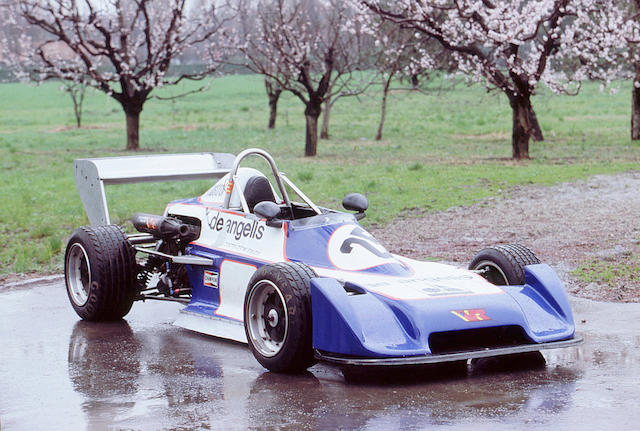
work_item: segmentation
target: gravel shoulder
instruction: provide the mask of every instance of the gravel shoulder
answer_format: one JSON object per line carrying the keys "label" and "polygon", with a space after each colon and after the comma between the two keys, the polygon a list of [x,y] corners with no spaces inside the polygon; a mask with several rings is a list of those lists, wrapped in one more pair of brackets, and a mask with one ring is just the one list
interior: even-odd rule
{"label": "gravel shoulder", "polygon": [[[384,227],[376,227],[370,230],[391,252],[419,259],[434,259],[466,266],[480,249],[495,244],[521,243],[532,249],[542,261],[551,264],[567,284],[568,291],[577,296],[603,301],[640,302],[640,254],[640,171],[613,175],[597,175],[586,180],[547,187],[539,186],[527,186],[510,189],[502,196],[488,199],[478,204],[454,208],[441,212],[422,214],[409,213]],[[604,281],[587,281],[575,274],[574,269],[586,266],[609,275],[611,279]]]}

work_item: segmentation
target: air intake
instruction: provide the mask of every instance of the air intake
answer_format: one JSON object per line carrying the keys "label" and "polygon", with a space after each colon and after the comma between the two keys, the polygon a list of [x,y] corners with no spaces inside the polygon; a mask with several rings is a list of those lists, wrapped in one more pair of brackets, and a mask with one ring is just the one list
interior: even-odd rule
{"label": "air intake", "polygon": [[432,333],[429,337],[429,345],[433,354],[446,354],[474,350],[478,350],[513,346],[527,344],[532,344],[532,342],[526,335],[523,329],[519,326],[504,326],[480,328],[464,330]]}

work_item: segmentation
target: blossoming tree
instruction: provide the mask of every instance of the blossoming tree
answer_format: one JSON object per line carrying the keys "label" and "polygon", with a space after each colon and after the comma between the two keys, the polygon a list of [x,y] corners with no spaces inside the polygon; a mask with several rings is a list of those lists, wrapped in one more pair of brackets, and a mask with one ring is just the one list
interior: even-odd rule
{"label": "blossoming tree", "polygon": [[407,80],[411,81],[414,90],[418,88],[419,78],[427,78],[430,72],[437,68],[446,68],[441,51],[434,50],[434,44],[421,37],[416,37],[414,32],[389,23],[374,16],[365,15],[360,18],[375,40],[374,45],[371,50],[371,66],[377,73],[382,88],[381,113],[376,133],[375,140],[381,140],[386,117],[388,97],[393,79]]}
{"label": "blossoming tree", "polygon": [[323,103],[346,91],[350,81],[349,76],[357,67],[357,48],[361,42],[360,36],[352,9],[346,1],[336,0],[301,0],[297,1],[277,0],[260,0],[251,5],[255,9],[256,23],[255,28],[247,34],[245,39],[237,44],[239,49],[246,58],[246,66],[254,72],[262,75],[283,90],[291,92],[301,100],[305,106],[306,131],[305,144],[305,156],[316,156],[318,136],[318,119],[322,111]]}
{"label": "blossoming tree", "polygon": [[529,139],[539,133],[539,127],[530,99],[542,81],[555,91],[567,91],[571,79],[580,79],[579,75],[570,76],[564,71],[557,71],[550,65],[555,62],[561,63],[561,57],[570,55],[571,41],[576,33],[588,34],[589,15],[582,14],[583,20],[577,19],[585,8],[591,11],[594,0],[399,0],[395,1],[375,0],[359,0],[360,4],[369,11],[399,26],[436,40],[446,49],[451,51],[459,70],[467,75],[471,81],[485,84],[488,88],[502,91],[508,99],[512,110],[512,154],[515,159],[529,158]]}
{"label": "blossoming tree", "polygon": [[606,33],[610,39],[612,34],[617,35],[618,49],[614,51],[618,56],[613,62],[608,63],[609,68],[613,63],[615,72],[608,75],[623,79],[632,79],[633,84],[632,89],[631,140],[640,140],[640,0],[625,1],[621,0],[607,5],[606,14],[609,18],[601,27],[601,33]]}
{"label": "blossoming tree", "polygon": [[171,63],[186,49],[210,49],[212,41],[224,28],[225,18],[214,0],[197,2],[198,13],[188,16],[187,0],[170,0],[161,2],[150,0],[86,0],[79,2],[72,0],[19,0],[18,14],[29,24],[39,29],[47,36],[41,40],[32,40],[32,54],[25,60],[25,54],[16,57],[20,64],[13,64],[17,68],[28,71],[33,80],[41,80],[53,77],[75,82],[82,81],[109,95],[121,105],[126,117],[127,150],[139,149],[139,119],[144,105],[154,89],[167,85],[174,85],[185,79],[201,79],[217,65],[213,58],[199,71],[169,75]]}

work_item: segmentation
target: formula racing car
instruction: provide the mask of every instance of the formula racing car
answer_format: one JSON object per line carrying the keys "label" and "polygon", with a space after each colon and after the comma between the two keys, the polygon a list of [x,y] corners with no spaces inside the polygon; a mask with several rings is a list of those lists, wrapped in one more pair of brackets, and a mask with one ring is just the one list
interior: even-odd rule
{"label": "formula racing car", "polygon": [[[572,346],[583,341],[574,334],[574,324],[568,298],[556,272],[521,245],[499,245],[479,251],[467,270],[435,262],[422,262],[391,254],[358,223],[369,206],[366,196],[356,193],[347,194],[342,203],[347,213],[317,206],[281,171],[267,151],[249,148],[236,156],[220,153],[180,154],[87,159],[75,160],[75,180],[91,226],[79,227],[70,238],[65,252],[65,274],[68,297],[77,314],[84,320],[119,320],[128,313],[134,302],[155,299],[185,303],[175,324],[188,329],[248,344],[257,361],[272,372],[299,373],[320,360],[338,366],[398,366],[457,361]],[[169,202],[162,216],[140,213],[131,218],[137,234],[125,234],[121,227],[110,224],[105,185],[145,181],[170,181],[198,178],[218,179],[202,196]],[[259,170],[241,165],[249,155],[265,159],[269,177]]]}

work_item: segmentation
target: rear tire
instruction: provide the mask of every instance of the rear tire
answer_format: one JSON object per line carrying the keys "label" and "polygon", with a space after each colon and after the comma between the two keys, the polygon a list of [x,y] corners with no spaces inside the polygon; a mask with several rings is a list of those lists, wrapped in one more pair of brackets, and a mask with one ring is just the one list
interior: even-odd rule
{"label": "rear tire", "polygon": [[469,269],[474,270],[485,270],[482,276],[494,285],[523,285],[525,282],[525,275],[524,270],[525,266],[533,264],[540,264],[539,260],[532,251],[521,245],[514,244],[510,245],[502,245],[490,247],[482,250],[478,253],[469,265]]}
{"label": "rear tire", "polygon": [[119,320],[130,311],[136,294],[136,270],[135,251],[120,227],[115,225],[87,226],[75,230],[68,243],[65,254],[65,278],[68,297],[74,310],[82,319],[92,321],[102,321]]}
{"label": "rear tire", "polygon": [[249,347],[260,364],[272,372],[285,373],[300,373],[315,363],[312,346],[312,319],[309,283],[317,275],[308,267],[299,263],[288,262],[261,266],[254,274],[249,283],[244,303],[244,325]]}

